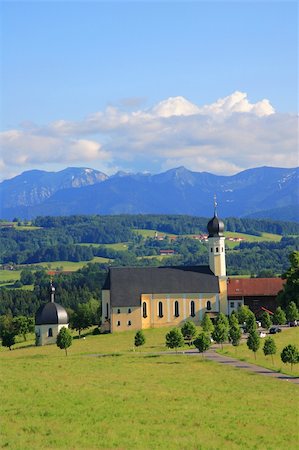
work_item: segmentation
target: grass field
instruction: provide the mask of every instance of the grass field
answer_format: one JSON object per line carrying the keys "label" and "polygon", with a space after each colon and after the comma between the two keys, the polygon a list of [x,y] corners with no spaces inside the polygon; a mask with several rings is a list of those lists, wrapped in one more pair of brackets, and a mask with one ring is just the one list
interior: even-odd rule
{"label": "grass field", "polygon": [[[172,449],[186,450],[199,449],[297,449],[298,440],[297,415],[297,398],[298,386],[204,360],[200,357],[191,357],[184,355],[152,354],[160,349],[164,349],[164,337],[167,329],[145,330],[147,342],[142,351],[131,352],[134,332],[128,332],[99,336],[87,336],[85,340],[74,340],[68,357],[54,345],[45,347],[28,347],[11,351],[5,350],[0,353],[1,371],[1,447],[20,450],[49,449]],[[99,352],[107,356],[98,357]]]}
{"label": "grass field", "polygon": [[272,370],[279,371],[290,375],[299,376],[299,365],[294,365],[292,372],[290,365],[283,364],[280,358],[280,353],[285,346],[289,344],[293,344],[298,346],[299,340],[299,328],[283,328],[281,333],[271,336],[275,341],[277,348],[277,353],[273,357],[274,364],[273,365],[271,356],[265,357],[263,352],[264,338],[261,341],[260,347],[256,354],[256,360],[254,357],[254,353],[247,348],[246,342],[235,348],[231,346],[225,346],[223,351],[219,351],[220,353],[234,357],[255,364],[268,368]]}
{"label": "grass field", "polygon": [[45,268],[48,270],[54,270],[59,267],[60,269],[61,267],[63,271],[75,271],[81,268],[89,263],[105,263],[109,261],[109,259],[108,258],[98,257],[94,257],[92,260],[88,261],[73,262],[71,261],[54,261],[49,263],[47,262],[43,262],[35,264],[33,265],[36,266],[40,266]]}
{"label": "grass field", "polygon": [[4,283],[5,282],[14,282],[20,279],[20,271],[10,270],[0,270],[0,284]]}
{"label": "grass field", "polygon": [[141,235],[145,238],[150,237],[152,238],[155,237],[156,233],[160,236],[177,237],[178,235],[165,232],[157,231],[159,230],[141,229],[132,229],[132,231],[136,232],[136,233]]}
{"label": "grass field", "polygon": [[225,245],[229,248],[233,248],[239,245],[240,243],[241,242],[237,242],[229,241],[228,239],[229,237],[236,238],[240,238],[244,240],[246,242],[252,242],[273,241],[278,242],[281,240],[282,236],[280,235],[268,233],[264,233],[263,232],[261,236],[255,236],[243,233],[231,232],[224,232],[225,238],[226,236]]}

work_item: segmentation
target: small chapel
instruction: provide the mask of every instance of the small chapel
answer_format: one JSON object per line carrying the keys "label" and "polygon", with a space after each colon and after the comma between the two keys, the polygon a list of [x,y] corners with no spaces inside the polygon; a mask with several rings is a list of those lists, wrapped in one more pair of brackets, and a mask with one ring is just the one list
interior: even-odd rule
{"label": "small chapel", "polygon": [[[110,333],[132,329],[137,330],[141,329],[168,326],[180,326],[185,320],[190,320],[199,325],[205,313],[213,319],[221,312],[228,315],[227,283],[225,253],[224,223],[218,216],[215,202],[214,217],[207,223],[208,237],[208,243],[209,265],[193,266],[159,267],[110,267],[102,292],[102,322],[101,331]],[[240,300],[236,306],[240,306]]]}
{"label": "small chapel", "polygon": [[50,344],[56,343],[57,336],[61,328],[64,327],[68,328],[69,324],[69,318],[67,312],[63,306],[55,302],[55,289],[51,281],[50,292],[50,301],[40,306],[36,313],[35,318],[35,325],[36,345],[40,346]]}

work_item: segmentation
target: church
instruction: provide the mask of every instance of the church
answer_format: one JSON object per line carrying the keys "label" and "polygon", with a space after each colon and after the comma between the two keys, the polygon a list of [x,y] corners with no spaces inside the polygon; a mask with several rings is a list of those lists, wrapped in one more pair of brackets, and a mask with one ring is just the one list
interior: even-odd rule
{"label": "church", "polygon": [[[170,326],[180,326],[185,320],[190,320],[199,325],[205,313],[214,318],[221,312],[228,315],[227,278],[226,273],[224,223],[217,215],[216,205],[215,204],[214,216],[208,223],[208,242],[209,266],[144,267],[110,267],[102,292],[102,332],[111,332]],[[236,310],[240,305],[240,299],[236,303]]]}

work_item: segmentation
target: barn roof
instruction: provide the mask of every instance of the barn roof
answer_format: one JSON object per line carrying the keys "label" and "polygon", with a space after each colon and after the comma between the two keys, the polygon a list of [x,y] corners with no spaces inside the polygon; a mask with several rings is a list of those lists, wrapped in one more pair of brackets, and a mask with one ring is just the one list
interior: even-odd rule
{"label": "barn roof", "polygon": [[103,289],[110,289],[110,299],[112,307],[131,306],[140,306],[141,300],[141,294],[150,294],[154,293],[158,294],[193,293],[219,293],[219,284],[218,277],[214,275],[208,266],[188,266],[184,267],[111,267]]}
{"label": "barn roof", "polygon": [[276,296],[283,287],[285,281],[280,278],[229,278],[228,283],[228,296]]}

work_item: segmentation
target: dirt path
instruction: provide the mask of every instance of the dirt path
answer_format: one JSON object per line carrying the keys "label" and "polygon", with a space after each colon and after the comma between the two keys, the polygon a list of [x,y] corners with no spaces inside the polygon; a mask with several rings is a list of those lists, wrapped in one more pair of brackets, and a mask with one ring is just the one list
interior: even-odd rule
{"label": "dirt path", "polygon": [[[268,376],[296,384],[299,384],[299,377],[295,377],[277,372],[271,370],[251,363],[242,361],[235,359],[230,356],[221,355],[216,352],[217,348],[213,346],[209,351],[205,352],[205,357],[206,359],[214,361],[218,363],[227,365],[241,369],[245,369],[252,372],[262,375]],[[183,353],[193,356],[197,356],[199,355],[198,351],[192,350],[188,350]]]}

